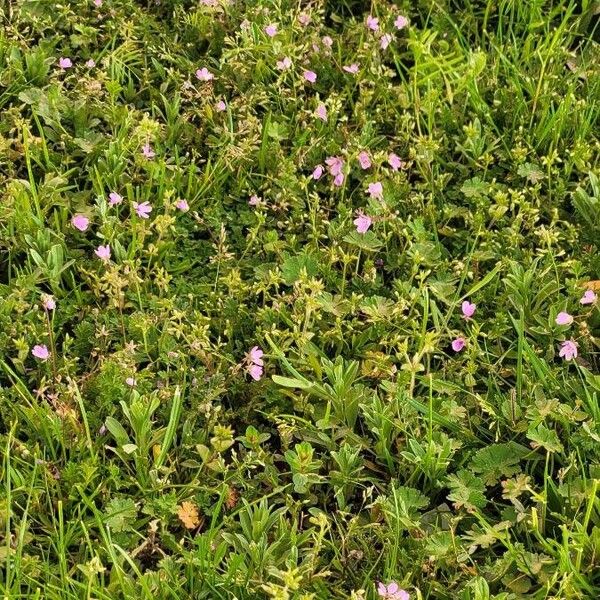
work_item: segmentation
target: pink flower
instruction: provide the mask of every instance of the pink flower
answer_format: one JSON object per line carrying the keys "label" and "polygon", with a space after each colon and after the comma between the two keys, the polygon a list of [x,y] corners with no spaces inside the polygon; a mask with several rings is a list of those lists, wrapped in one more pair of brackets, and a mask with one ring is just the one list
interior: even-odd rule
{"label": "pink flower", "polygon": [[379,182],[369,183],[368,192],[371,197],[372,198],[381,200],[383,197],[383,185]]}
{"label": "pink flower", "polygon": [[278,69],[282,71],[288,69],[292,66],[292,62],[290,58],[289,57],[285,57],[281,60],[277,61],[276,65]]}
{"label": "pink flower", "polygon": [[50,295],[44,295],[42,299],[42,305],[46,311],[54,310],[56,307],[56,303],[54,298]]}
{"label": "pink flower", "polygon": [[304,26],[308,25],[311,19],[310,15],[306,13],[301,13],[298,17],[298,22],[303,26]]}
{"label": "pink flower", "polygon": [[323,174],[324,170],[323,166],[320,164],[314,168],[312,175],[313,180],[319,180]]}
{"label": "pink flower", "polygon": [[70,58],[60,57],[59,60],[59,68],[63,70],[67,69],[72,67],[72,62]]}
{"label": "pink flower", "polygon": [[111,254],[111,250],[109,245],[108,244],[104,246],[100,245],[95,251],[95,253],[101,260],[106,261],[110,260]]}
{"label": "pink flower", "polygon": [[317,74],[314,72],[310,70],[306,70],[303,72],[303,76],[306,81],[310,83],[315,83],[317,79]]}
{"label": "pink flower", "polygon": [[50,357],[50,353],[46,345],[35,345],[32,350],[32,355],[40,360],[45,361]]}
{"label": "pink flower", "polygon": [[328,49],[332,47],[333,43],[333,39],[329,36],[324,36],[321,41],[322,41],[323,45],[328,48]]}
{"label": "pink flower", "polygon": [[393,170],[396,171],[401,168],[405,167],[405,163],[394,153],[390,153],[388,156],[388,162]]}
{"label": "pink flower", "polygon": [[366,233],[370,227],[372,223],[372,218],[367,215],[360,213],[357,218],[353,222],[356,227],[356,231],[361,234]]}
{"label": "pink flower", "polygon": [[131,377],[127,377],[125,381],[127,385],[131,386],[129,387],[134,387],[136,384],[137,383],[135,378]]}
{"label": "pink flower", "polygon": [[248,354],[248,358],[250,362],[259,366],[263,366],[264,364],[263,358],[264,354],[263,350],[257,346],[251,348]]}
{"label": "pink flower", "polygon": [[142,146],[142,152],[143,156],[149,159],[154,157],[155,156],[155,152],[154,151],[148,142]]}
{"label": "pink flower", "polygon": [[150,203],[146,201],[139,204],[135,202],[133,203],[133,207],[139,217],[144,219],[148,219],[149,215],[152,210]]}
{"label": "pink flower", "polygon": [[253,346],[248,353],[246,359],[248,372],[252,378],[256,381],[262,377],[264,364],[263,357],[264,354],[262,349],[257,346]]}
{"label": "pink flower", "polygon": [[222,99],[215,104],[215,108],[218,112],[222,112],[226,110],[227,109],[227,105],[226,104]]}
{"label": "pink flower", "polygon": [[317,107],[315,113],[318,118],[325,122],[327,122],[328,115],[327,112],[326,106],[322,103],[320,103]]}
{"label": "pink flower", "polygon": [[83,215],[77,214],[72,217],[71,222],[73,226],[77,229],[82,232],[87,230],[89,225],[89,219]]}
{"label": "pink flower", "polygon": [[597,296],[593,290],[589,289],[585,291],[585,292],[580,300],[580,304],[585,305],[594,304],[597,300]]}
{"label": "pink flower", "polygon": [[382,50],[385,50],[393,40],[393,35],[389,33],[386,33],[381,36],[380,41],[380,46]]}
{"label": "pink flower", "polygon": [[560,351],[559,352],[559,356],[563,358],[568,361],[572,360],[572,359],[577,357],[578,353],[578,347],[577,343],[572,340],[567,340],[562,342]]}
{"label": "pink flower", "polygon": [[360,165],[363,170],[369,169],[372,165],[372,163],[368,153],[365,151],[361,151],[358,156],[358,160]]}
{"label": "pink flower", "polygon": [[264,29],[265,33],[270,37],[274,37],[277,33],[277,25],[275,24],[268,24]]}
{"label": "pink flower", "polygon": [[379,28],[379,19],[370,15],[368,15],[366,21],[366,27],[372,31],[377,31]]}
{"label": "pink flower", "polygon": [[103,2],[103,0],[94,0],[94,4],[97,8],[98,7],[102,6]]}
{"label": "pink flower", "polygon": [[473,315],[475,312],[476,308],[476,304],[472,303],[468,302],[470,301],[464,300],[461,307],[463,316],[466,319],[470,319]]}
{"label": "pink flower", "polygon": [[109,202],[110,206],[114,206],[121,203],[123,200],[122,196],[115,192],[111,192],[108,197],[109,197]]}
{"label": "pink flower", "polygon": [[343,185],[345,177],[343,173],[338,173],[334,178],[333,182],[336,187],[339,187]]}
{"label": "pink flower", "polygon": [[256,381],[260,380],[263,374],[263,367],[258,365],[252,364],[248,366],[248,372],[252,378],[252,379]]}
{"label": "pink flower", "polygon": [[177,209],[181,210],[182,212],[186,212],[189,210],[189,206],[188,202],[184,199],[181,199],[177,201],[175,205]]}
{"label": "pink flower", "polygon": [[409,600],[409,595],[406,591],[399,588],[398,584],[394,580],[387,585],[381,582],[378,583],[377,590],[378,594],[382,599],[387,600]]}
{"label": "pink flower", "polygon": [[330,175],[335,176],[342,173],[343,168],[344,164],[343,160],[339,157],[330,157],[325,160],[326,165],[327,164]]}
{"label": "pink flower", "polygon": [[396,19],[394,23],[395,27],[399,30],[401,30],[407,26],[409,22],[407,18],[405,16],[399,15]]}
{"label": "pink flower", "polygon": [[457,337],[452,341],[451,345],[452,349],[456,352],[460,352],[466,346],[466,342],[464,338],[462,337]]}
{"label": "pink flower", "polygon": [[556,324],[561,326],[565,325],[569,325],[573,323],[573,318],[569,313],[565,312],[559,312],[555,320]]}
{"label": "pink flower", "polygon": [[96,62],[92,59],[90,58],[87,62],[86,60],[85,66],[89,68],[93,68],[96,66]]}
{"label": "pink flower", "polygon": [[197,79],[204,82],[208,82],[214,78],[214,76],[206,67],[202,67],[202,68],[197,70],[195,73]]}
{"label": "pink flower", "polygon": [[344,71],[351,74],[355,74],[358,73],[359,69],[359,65],[358,63],[354,63],[350,65],[345,65],[342,67]]}
{"label": "pink flower", "polygon": [[260,202],[261,198],[257,195],[255,194],[251,196],[248,202],[249,205],[254,206],[258,206]]}

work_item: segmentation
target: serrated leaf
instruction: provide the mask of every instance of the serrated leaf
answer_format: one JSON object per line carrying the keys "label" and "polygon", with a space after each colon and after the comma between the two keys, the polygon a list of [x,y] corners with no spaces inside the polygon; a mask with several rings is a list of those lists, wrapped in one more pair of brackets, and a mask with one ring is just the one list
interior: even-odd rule
{"label": "serrated leaf", "polygon": [[527,448],[514,442],[493,444],[477,451],[471,460],[470,467],[473,472],[481,474],[486,485],[492,485],[496,483],[503,477],[510,477],[522,471],[518,463],[530,452]]}
{"label": "serrated leaf", "polygon": [[484,493],[485,487],[484,481],[466,470],[462,470],[457,473],[447,476],[446,483],[450,489],[450,493],[448,495],[448,499],[454,503],[455,507],[459,508],[464,507],[471,510],[475,508],[483,508],[488,503]]}
{"label": "serrated leaf", "polygon": [[465,181],[460,189],[462,193],[469,198],[478,198],[484,196],[488,193],[488,184],[480,179],[479,177],[475,177]]}
{"label": "serrated leaf", "polygon": [[382,246],[382,242],[379,240],[374,232],[368,230],[364,235],[354,231],[344,237],[344,241],[365,251],[378,251]]}
{"label": "serrated leaf", "polygon": [[534,429],[528,430],[527,435],[528,439],[532,440],[532,447],[535,448],[541,447],[550,452],[562,452],[564,448],[558,437],[556,431],[548,429],[544,424],[540,424]]}
{"label": "serrated leaf", "polygon": [[106,525],[116,532],[121,532],[130,529],[137,516],[137,509],[134,502],[131,498],[114,498],[109,501],[106,510]]}

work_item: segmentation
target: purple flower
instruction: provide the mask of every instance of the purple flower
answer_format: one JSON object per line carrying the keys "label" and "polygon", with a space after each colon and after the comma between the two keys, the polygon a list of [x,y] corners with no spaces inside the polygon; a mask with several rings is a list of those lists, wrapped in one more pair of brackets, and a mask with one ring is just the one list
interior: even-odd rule
{"label": "purple flower", "polygon": [[343,173],[343,168],[344,164],[343,160],[339,157],[330,157],[325,160],[326,165],[328,166],[328,170],[331,176],[336,176]]}
{"label": "purple flower", "polygon": [[54,310],[56,307],[56,303],[54,297],[50,295],[44,295],[42,299],[42,305],[46,311]]}
{"label": "purple flower", "polygon": [[319,163],[314,169],[312,175],[313,180],[318,180],[322,177],[324,170],[323,166]]}
{"label": "purple flower", "polygon": [[183,212],[187,212],[189,210],[189,206],[188,202],[184,199],[181,199],[177,201],[175,205],[176,207],[177,208]]}
{"label": "purple flower", "polygon": [[567,325],[567,326],[572,324],[573,322],[573,316],[566,312],[559,312],[555,320],[556,324],[562,326]]}
{"label": "purple flower", "polygon": [[326,106],[322,103],[320,103],[317,107],[315,113],[318,118],[325,122],[327,122],[328,116]]}
{"label": "purple flower", "polygon": [[286,56],[281,60],[277,61],[276,64],[277,68],[282,71],[288,69],[292,66],[292,62],[290,58]]}
{"label": "purple flower", "polygon": [[377,31],[379,28],[379,19],[370,15],[368,15],[366,21],[366,27],[372,31]]}
{"label": "purple flower", "polygon": [[314,72],[310,70],[306,70],[303,72],[303,76],[306,81],[310,83],[315,83],[317,79],[317,74]]}
{"label": "purple flower", "polygon": [[386,33],[381,36],[380,41],[380,46],[382,50],[386,50],[389,45],[393,40],[393,35],[389,33]]}
{"label": "purple flower", "polygon": [[399,15],[396,19],[394,23],[395,27],[399,30],[403,29],[404,28],[408,25],[409,21],[408,20],[405,16]]}
{"label": "purple flower", "polygon": [[452,349],[456,352],[459,352],[463,350],[466,345],[466,340],[462,337],[457,337],[452,341],[451,345]]}
{"label": "purple flower", "polygon": [[32,355],[40,360],[45,361],[50,357],[50,353],[46,345],[35,345],[32,350]]}
{"label": "purple flower", "polygon": [[397,171],[405,166],[405,163],[394,153],[390,153],[388,156],[388,162],[393,171]]}
{"label": "purple flower", "polygon": [[360,165],[363,170],[369,169],[372,165],[372,163],[369,154],[365,151],[361,151],[358,156],[358,160]]}
{"label": "purple flower", "polygon": [[351,74],[355,74],[358,73],[359,69],[359,65],[358,63],[354,63],[350,65],[345,65],[342,67],[344,71]]}
{"label": "purple flower", "polygon": [[101,260],[106,261],[110,260],[111,254],[111,250],[109,245],[108,244],[106,245],[100,245],[95,251],[96,256],[101,259]]}
{"label": "purple flower", "polygon": [[597,296],[593,290],[589,289],[584,292],[584,293],[581,299],[580,300],[580,304],[585,305],[594,304],[597,300]]}
{"label": "purple flower", "polygon": [[154,157],[155,156],[155,152],[154,151],[148,142],[142,146],[142,152],[143,156],[149,159]]}
{"label": "purple flower", "polygon": [[111,192],[108,197],[109,197],[109,202],[110,206],[113,206],[121,203],[123,200],[122,196],[115,192]]}
{"label": "purple flower", "polygon": [[356,227],[356,231],[361,234],[366,233],[370,227],[372,223],[372,218],[367,215],[361,213],[353,222]]}
{"label": "purple flower", "polygon": [[133,203],[133,207],[139,217],[144,219],[148,219],[151,211],[152,211],[152,207],[148,201],[146,201],[139,204],[135,202]]}
{"label": "purple flower", "polygon": [[371,197],[372,198],[381,200],[383,197],[383,185],[379,182],[369,183],[368,192]]}
{"label": "purple flower", "polygon": [[72,62],[70,58],[62,57],[59,58],[59,62],[58,64],[60,69],[65,70],[72,67]]}
{"label": "purple flower", "polygon": [[264,29],[265,33],[270,37],[274,37],[277,33],[277,25],[275,24],[268,24]]}
{"label": "purple flower", "polygon": [[404,590],[400,589],[399,585],[394,580],[386,585],[379,581],[377,588],[377,592],[380,597],[385,600],[409,600],[409,594]]}
{"label": "purple flower", "polygon": [[559,356],[563,358],[567,361],[569,361],[577,357],[578,353],[578,347],[577,343],[572,340],[567,340],[562,342],[560,351],[559,352]]}
{"label": "purple flower", "polygon": [[251,348],[248,354],[249,361],[257,365],[262,366],[264,365],[263,359],[264,353],[262,349],[257,346]]}
{"label": "purple flower", "polygon": [[71,222],[73,226],[77,229],[82,232],[86,231],[89,225],[89,219],[83,215],[77,214],[72,217]]}
{"label": "purple flower", "polygon": [[214,79],[214,75],[205,67],[201,67],[203,68],[196,70],[195,74],[198,80],[205,82],[207,82],[213,79]]}
{"label": "purple flower", "polygon": [[264,362],[263,358],[264,354],[263,350],[257,346],[253,346],[250,350],[246,356],[247,370],[253,380],[258,381],[262,377],[264,369]]}
{"label": "purple flower", "polygon": [[461,307],[463,316],[466,319],[470,319],[473,315],[475,312],[476,308],[476,304],[470,302],[466,300],[462,303]]}

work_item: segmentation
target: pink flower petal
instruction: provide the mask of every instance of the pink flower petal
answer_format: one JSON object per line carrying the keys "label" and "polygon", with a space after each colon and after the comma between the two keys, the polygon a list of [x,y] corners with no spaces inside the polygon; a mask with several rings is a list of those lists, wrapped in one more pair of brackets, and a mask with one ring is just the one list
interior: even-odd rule
{"label": "pink flower petal", "polygon": [[573,320],[573,318],[569,313],[565,312],[559,312],[555,320],[556,324],[561,326],[568,325],[572,324]]}

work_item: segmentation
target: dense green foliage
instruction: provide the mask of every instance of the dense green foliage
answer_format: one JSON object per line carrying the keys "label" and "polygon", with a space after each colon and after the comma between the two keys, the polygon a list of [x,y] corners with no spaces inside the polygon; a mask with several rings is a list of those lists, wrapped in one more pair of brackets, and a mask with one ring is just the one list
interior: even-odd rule
{"label": "dense green foliage", "polygon": [[415,599],[499,600],[600,597],[600,189],[598,174],[599,51],[595,42],[599,3],[551,0],[313,0],[148,0],[20,0],[0,3],[0,557],[0,589],[4,598],[375,600],[378,582],[396,582]]}

